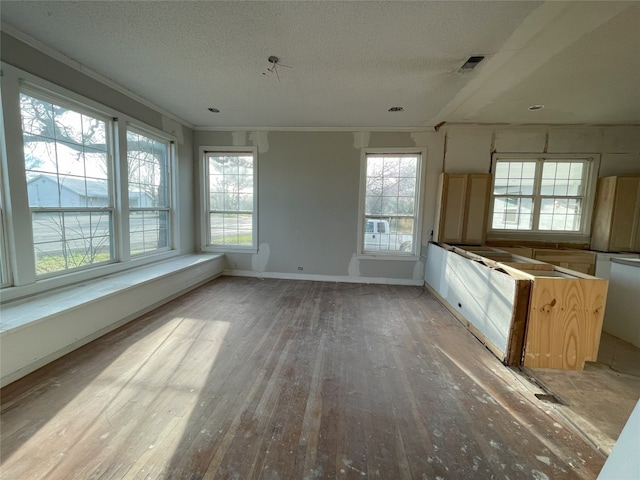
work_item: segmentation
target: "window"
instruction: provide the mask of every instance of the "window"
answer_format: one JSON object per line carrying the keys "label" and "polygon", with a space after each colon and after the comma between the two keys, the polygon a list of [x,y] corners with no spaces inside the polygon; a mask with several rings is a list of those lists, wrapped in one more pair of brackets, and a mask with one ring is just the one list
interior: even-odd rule
{"label": "window", "polygon": [[419,223],[421,172],[423,157],[423,152],[367,150],[363,152],[362,178],[361,183],[359,253],[364,254],[403,256],[416,256],[420,244],[419,237],[420,227]]}
{"label": "window", "polygon": [[257,220],[257,181],[256,164],[257,150],[252,147],[244,147],[239,149],[231,148],[220,150],[206,149],[204,156],[205,182],[205,209],[207,213],[207,220],[205,245],[222,250],[255,250],[257,246],[256,230]]}
{"label": "window", "polygon": [[75,107],[71,108],[22,92],[20,102],[28,199],[32,218],[33,244],[37,276],[67,271],[114,260],[114,247],[113,228],[114,214],[110,159],[112,155],[108,120]]}
{"label": "window", "polygon": [[125,114],[3,63],[0,127],[0,155],[4,195],[0,197],[0,282],[4,299],[15,299],[145,265],[179,255],[179,238],[175,227],[178,215],[173,206],[175,196],[174,159],[178,152],[174,136],[138,121]]}
{"label": "window", "polygon": [[2,182],[0,179],[0,286],[6,286],[10,285],[10,278],[8,264],[7,260],[8,260],[5,230],[4,219],[4,209],[3,205],[4,197],[2,186]]}
{"label": "window", "polygon": [[128,195],[129,217],[130,255],[136,255],[168,249],[170,245],[170,232],[171,218],[169,182],[170,168],[170,142],[152,137],[132,129],[127,129]]}
{"label": "window", "polygon": [[496,158],[494,164],[491,229],[495,231],[516,231],[579,234],[587,234],[591,208],[590,201],[593,190],[592,168],[593,158],[571,158],[556,156],[546,156],[542,158],[529,158]]}

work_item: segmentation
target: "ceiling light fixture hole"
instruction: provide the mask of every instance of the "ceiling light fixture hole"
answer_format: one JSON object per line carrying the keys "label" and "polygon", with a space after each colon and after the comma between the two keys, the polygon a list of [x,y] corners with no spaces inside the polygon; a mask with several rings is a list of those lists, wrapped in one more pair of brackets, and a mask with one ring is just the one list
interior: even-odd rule
{"label": "ceiling light fixture hole", "polygon": [[396,106],[388,109],[389,112],[400,112],[404,111],[404,108],[400,106]]}

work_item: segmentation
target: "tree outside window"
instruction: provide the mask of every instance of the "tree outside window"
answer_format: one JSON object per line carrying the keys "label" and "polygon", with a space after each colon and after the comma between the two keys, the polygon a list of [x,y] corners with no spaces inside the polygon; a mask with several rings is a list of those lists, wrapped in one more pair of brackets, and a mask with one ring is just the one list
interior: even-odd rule
{"label": "tree outside window", "polygon": [[364,191],[360,193],[363,197],[363,227],[360,233],[362,253],[402,255],[414,254],[418,246],[417,237],[419,206],[420,171],[422,158],[421,153],[379,153],[371,151],[364,155]]}
{"label": "tree outside window", "polygon": [[20,96],[26,179],[29,203],[32,215],[33,239],[37,274],[42,275],[65,271],[114,260],[113,223],[113,206],[109,159],[111,153],[107,120],[24,93]]}

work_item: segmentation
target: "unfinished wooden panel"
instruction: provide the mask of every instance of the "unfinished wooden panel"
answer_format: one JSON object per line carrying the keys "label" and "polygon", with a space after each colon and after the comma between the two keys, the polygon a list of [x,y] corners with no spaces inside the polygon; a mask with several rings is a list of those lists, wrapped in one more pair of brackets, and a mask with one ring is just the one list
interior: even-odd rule
{"label": "unfinished wooden panel", "polygon": [[594,252],[577,250],[557,249],[533,249],[533,258],[537,260],[561,267],[591,275],[595,273],[596,256]]}
{"label": "unfinished wooden panel", "polygon": [[637,249],[636,238],[640,216],[640,209],[638,204],[640,191],[640,177],[618,177],[610,236],[610,249],[617,251],[633,251]]}
{"label": "unfinished wooden panel", "polygon": [[[531,284],[531,297],[513,304],[522,307],[523,301],[526,306],[513,316],[519,320],[514,325],[526,325],[524,356],[524,365],[530,367],[582,370],[586,361],[596,361],[606,300],[607,281],[537,260],[515,255],[489,247],[454,247],[444,246],[473,262],[477,266],[504,271],[515,279],[524,279]],[[466,296],[467,300],[475,295],[480,297],[484,296],[483,286],[463,271],[459,265],[454,265],[453,274],[457,277],[448,281],[449,290],[454,289],[457,281],[467,286]],[[455,306],[457,300],[449,292],[446,300]],[[458,302],[458,310],[462,310],[463,302]],[[512,259],[505,259],[505,255],[511,255]],[[486,311],[486,317],[491,319],[491,315]]]}
{"label": "unfinished wooden panel", "polygon": [[512,253],[516,255],[522,256],[530,258],[533,258],[533,249],[528,247],[521,246],[517,246],[507,247],[500,246],[499,249],[505,251]]}
{"label": "unfinished wooden panel", "polygon": [[594,275],[595,271],[596,257],[595,253],[587,250],[569,249],[560,248],[556,249],[548,248],[538,248],[522,246],[501,247],[498,249],[504,251],[517,255],[533,259],[550,264],[590,275]]}
{"label": "unfinished wooden panel", "polygon": [[533,273],[534,278],[531,293],[525,345],[524,366],[535,367],[580,370],[584,368],[584,361],[596,361],[602,327],[607,289],[607,281],[592,277],[587,279],[573,277],[568,273],[554,269],[553,271]]}
{"label": "unfinished wooden panel", "polygon": [[462,243],[467,244],[483,244],[485,239],[487,218],[488,217],[489,199],[488,197],[491,186],[491,176],[488,174],[470,174],[468,180],[464,227]]}
{"label": "unfinished wooden panel", "polygon": [[591,249],[601,251],[640,252],[640,177],[634,176],[614,176],[599,179],[592,228]]}
{"label": "unfinished wooden panel", "polygon": [[489,193],[491,185],[491,174],[460,174],[442,173],[440,180],[440,194],[437,226],[434,232],[434,239],[439,242],[455,244],[480,245],[484,242],[489,203]]}
{"label": "unfinished wooden panel", "polygon": [[464,225],[467,182],[467,174],[443,174],[442,200],[440,218],[439,241],[451,243],[458,243],[462,238]]}

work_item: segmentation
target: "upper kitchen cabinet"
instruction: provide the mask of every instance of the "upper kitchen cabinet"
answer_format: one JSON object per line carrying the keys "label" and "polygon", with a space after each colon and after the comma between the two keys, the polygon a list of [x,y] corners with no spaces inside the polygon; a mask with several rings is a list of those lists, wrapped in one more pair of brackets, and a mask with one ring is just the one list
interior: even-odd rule
{"label": "upper kitchen cabinet", "polygon": [[613,252],[640,252],[640,176],[611,176],[599,178],[592,226],[591,249],[600,251]]}
{"label": "upper kitchen cabinet", "polygon": [[460,174],[456,173],[443,173],[440,177],[438,204],[438,213],[434,237],[434,241],[453,244],[472,245],[480,245],[484,243],[486,231],[489,203],[489,194],[491,186],[491,175],[487,173]]}

